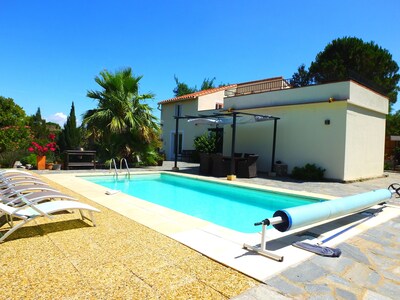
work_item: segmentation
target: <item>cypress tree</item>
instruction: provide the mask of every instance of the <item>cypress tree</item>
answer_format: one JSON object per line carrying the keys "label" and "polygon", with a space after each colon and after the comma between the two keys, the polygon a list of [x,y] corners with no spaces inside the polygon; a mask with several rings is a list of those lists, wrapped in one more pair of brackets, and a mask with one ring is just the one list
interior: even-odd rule
{"label": "cypress tree", "polygon": [[62,150],[72,149],[76,149],[80,147],[81,141],[81,131],[79,127],[77,127],[75,112],[74,102],[72,102],[71,110],[63,129],[61,133],[59,143]]}

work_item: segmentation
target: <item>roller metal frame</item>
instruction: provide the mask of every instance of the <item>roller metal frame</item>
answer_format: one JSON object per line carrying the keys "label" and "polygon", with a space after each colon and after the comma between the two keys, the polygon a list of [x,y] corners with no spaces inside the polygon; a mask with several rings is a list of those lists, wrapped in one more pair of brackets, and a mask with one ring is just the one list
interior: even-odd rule
{"label": "roller metal frame", "polygon": [[283,256],[273,253],[267,250],[266,249],[266,245],[267,239],[266,234],[267,226],[277,224],[284,222],[282,218],[280,217],[273,217],[275,218],[266,219],[260,222],[255,223],[254,225],[257,226],[262,225],[262,231],[261,242],[260,246],[253,246],[246,244],[243,245],[243,248],[249,250],[256,252],[262,255],[280,262],[282,262],[284,258]]}

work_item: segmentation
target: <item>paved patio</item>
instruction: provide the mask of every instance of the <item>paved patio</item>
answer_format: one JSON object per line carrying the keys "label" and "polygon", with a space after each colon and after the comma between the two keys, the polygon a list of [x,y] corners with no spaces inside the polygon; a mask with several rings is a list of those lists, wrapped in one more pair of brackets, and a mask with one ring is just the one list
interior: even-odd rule
{"label": "paved patio", "polygon": [[[177,243],[134,222],[117,215],[113,212],[101,208],[102,212],[98,217],[103,225],[96,228],[86,228],[72,220],[68,223],[71,228],[76,228],[80,230],[61,230],[62,222],[57,222],[49,226],[47,220],[40,227],[39,236],[29,230],[38,230],[31,227],[21,235],[28,233],[29,238],[17,238],[2,245],[4,252],[11,255],[2,256],[1,265],[3,269],[10,271],[8,276],[3,276],[1,281],[4,298],[10,297],[18,292],[28,298],[52,298],[55,289],[58,298],[105,298],[115,297],[137,299],[167,299],[171,298],[214,299],[342,299],[395,299],[400,292],[400,268],[398,264],[400,257],[399,217],[390,220],[337,245],[342,251],[342,257],[335,259],[313,255],[308,259],[260,283],[233,270],[210,260],[200,254]],[[340,197],[387,187],[391,183],[400,181],[400,174],[389,172],[388,177],[346,184],[327,182],[304,183],[286,179],[270,178],[240,179],[238,181],[275,187],[330,195]],[[197,173],[197,164],[180,164],[180,172]],[[117,228],[123,228],[122,232],[103,232],[110,230],[104,225],[111,221]],[[166,162],[163,167],[145,168],[149,170],[171,170],[172,162]],[[399,199],[393,199],[389,205],[396,207],[400,205]],[[82,234],[87,237],[80,245],[75,242],[82,239]],[[158,252],[156,243],[160,242],[162,254]],[[52,256],[51,261],[57,261],[54,265],[46,259]],[[138,267],[132,262],[143,261]],[[127,239],[133,233],[139,236]],[[21,288],[28,284],[34,288]],[[72,280],[65,283],[72,273]]]}

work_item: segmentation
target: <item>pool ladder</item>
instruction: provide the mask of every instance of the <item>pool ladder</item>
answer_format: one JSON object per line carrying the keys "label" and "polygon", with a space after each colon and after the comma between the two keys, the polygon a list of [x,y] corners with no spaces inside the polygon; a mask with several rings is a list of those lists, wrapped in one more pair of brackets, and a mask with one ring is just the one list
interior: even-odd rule
{"label": "pool ladder", "polygon": [[[126,167],[127,173],[128,178],[130,178],[130,172],[128,164],[126,158],[122,158],[120,161],[120,169],[122,172],[123,167]],[[110,164],[110,173],[113,167],[114,170],[114,174],[118,179],[118,171],[116,161],[113,157]]]}

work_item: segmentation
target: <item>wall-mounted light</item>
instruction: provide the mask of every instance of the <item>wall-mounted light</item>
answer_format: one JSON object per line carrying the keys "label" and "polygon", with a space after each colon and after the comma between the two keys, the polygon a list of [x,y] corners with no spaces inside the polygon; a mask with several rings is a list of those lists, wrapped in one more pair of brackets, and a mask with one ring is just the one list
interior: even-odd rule
{"label": "wall-mounted light", "polygon": [[326,119],[324,122],[325,125],[330,125],[330,119]]}

